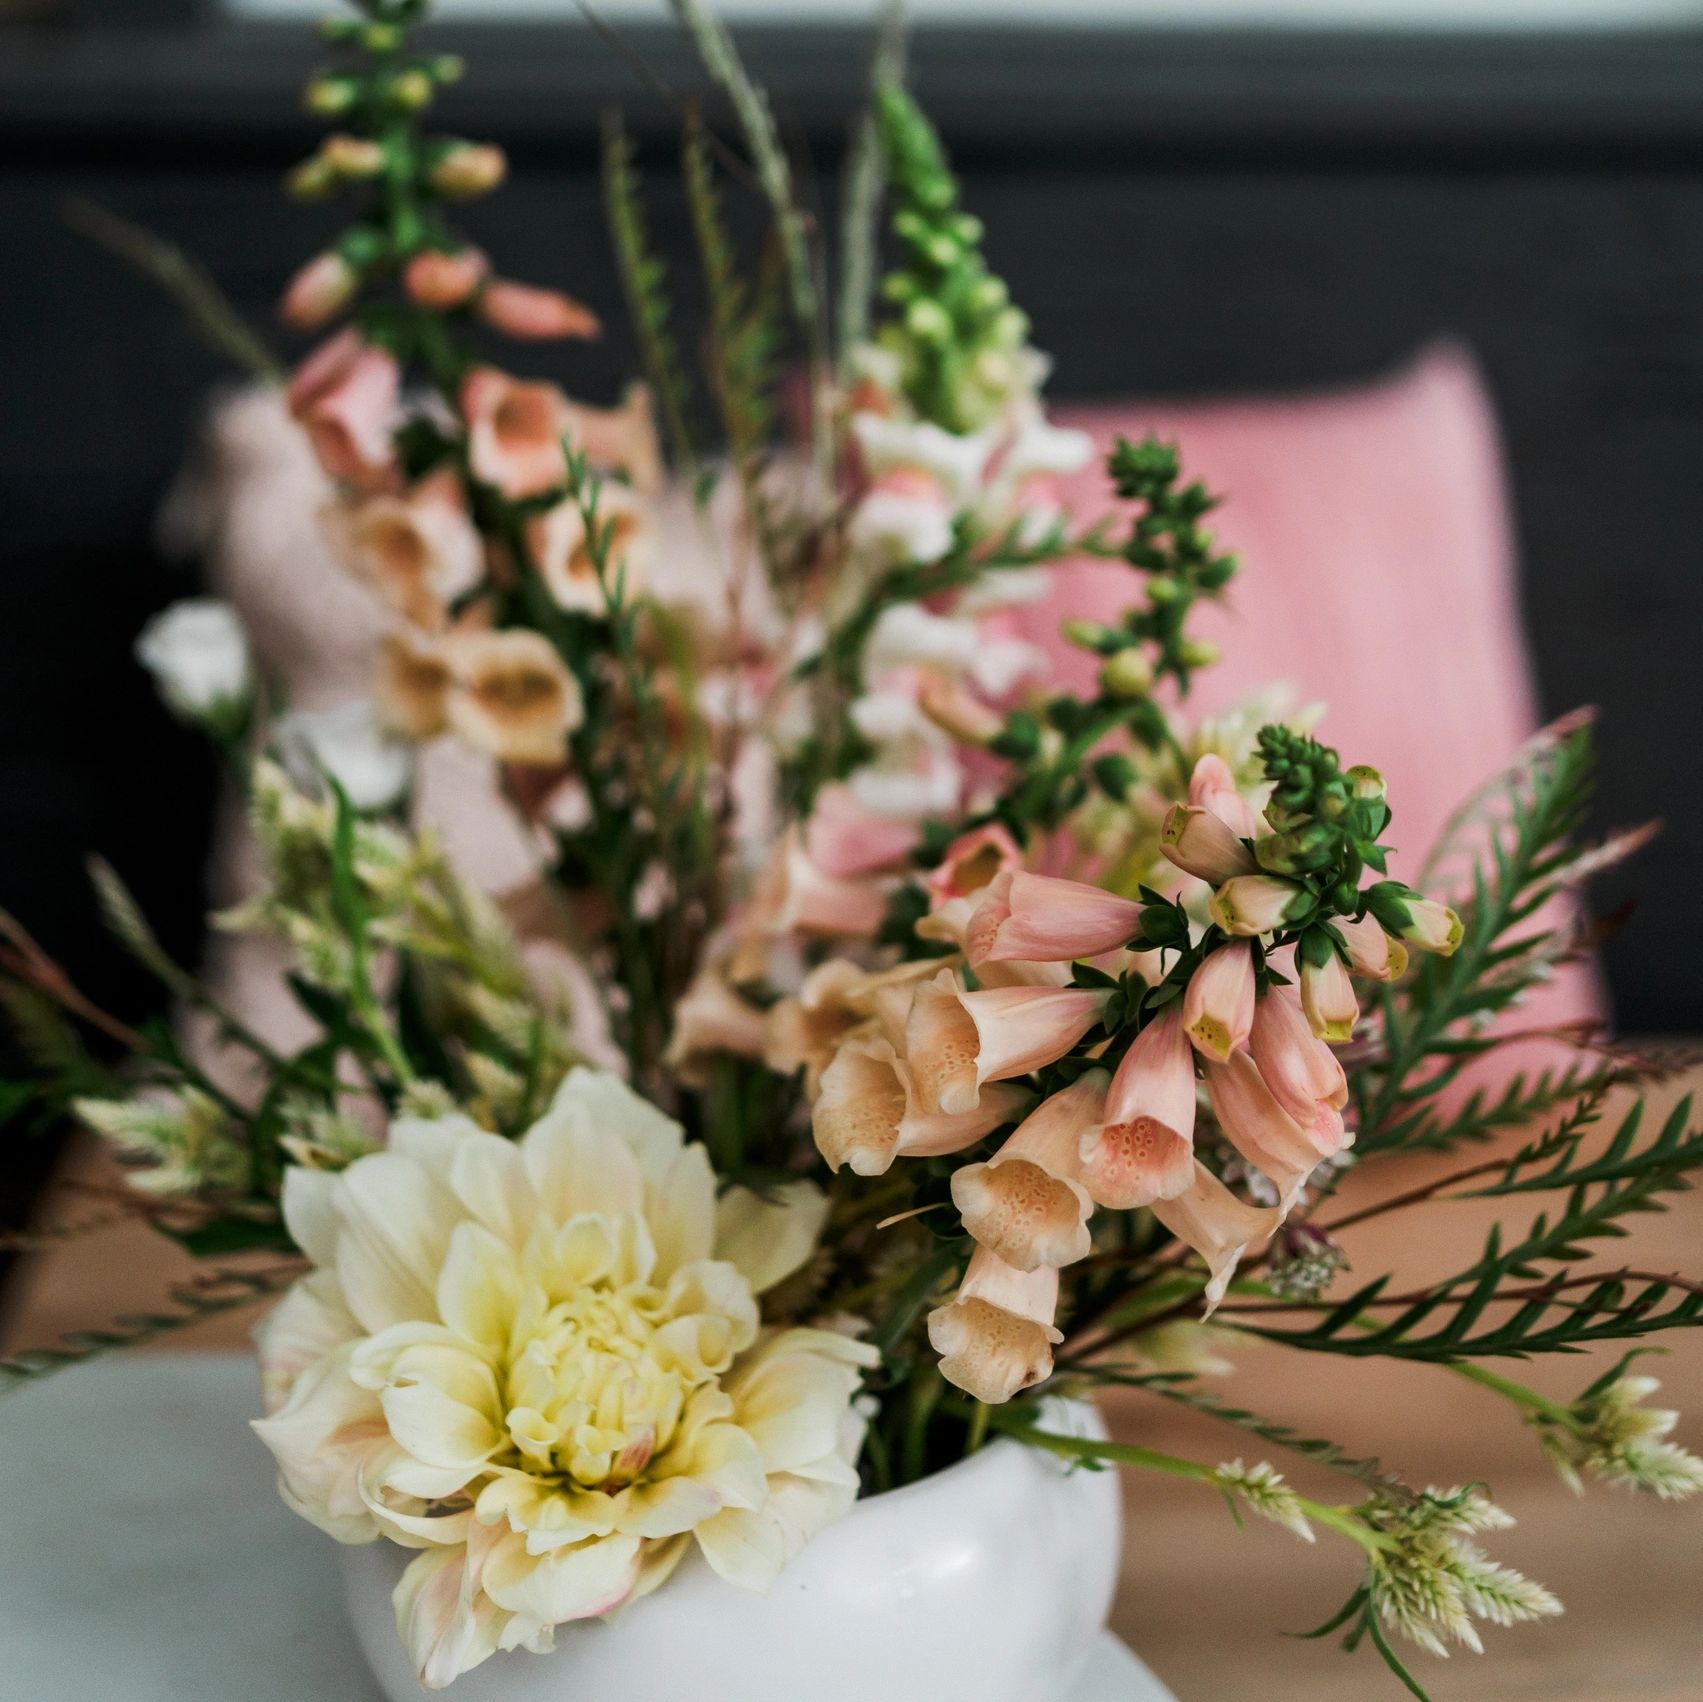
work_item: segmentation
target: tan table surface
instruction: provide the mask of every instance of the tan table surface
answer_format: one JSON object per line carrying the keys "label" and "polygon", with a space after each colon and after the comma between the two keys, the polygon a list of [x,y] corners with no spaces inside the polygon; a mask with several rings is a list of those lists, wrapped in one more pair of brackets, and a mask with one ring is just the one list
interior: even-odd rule
{"label": "tan table surface", "polygon": [[[1562,1486],[1500,1399],[1441,1370],[1292,1353],[1250,1343],[1233,1375],[1214,1384],[1224,1397],[1386,1461],[1421,1486],[1481,1477],[1520,1524],[1492,1539],[1494,1554],[1540,1578],[1565,1600],[1568,1616],[1545,1625],[1487,1632],[1485,1656],[1462,1653],[1445,1664],[1415,1650],[1415,1671],[1440,1702],[1699,1702],[1703,1685],[1703,1501],[1674,1506],[1597,1487],[1581,1502]],[[1306,1644],[1278,1635],[1317,1625],[1347,1597],[1357,1571],[1353,1551],[1326,1535],[1313,1548],[1260,1521],[1238,1531],[1217,1496],[1176,1479],[1126,1472],[1126,1558],[1112,1624],[1184,1702],[1370,1702],[1403,1694],[1367,1651],[1347,1658],[1330,1642]],[[125,1227],[34,1259],[5,1339],[12,1348],[152,1304],[188,1263],[145,1229]],[[1270,1458],[1308,1492],[1345,1501],[1350,1487],[1238,1432],[1137,1394],[1108,1403],[1117,1435],[1199,1459]],[[1489,1215],[1480,1205],[1398,1214],[1349,1241],[1360,1277],[1391,1267],[1407,1282],[1446,1272],[1450,1258],[1478,1244]],[[1703,1193],[1678,1196],[1674,1210],[1638,1221],[1638,1265],[1663,1271],[1703,1269]],[[1678,1351],[1646,1363],[1665,1382],[1662,1398],[1684,1410],[1678,1439],[1703,1452],[1703,1339],[1678,1334],[1661,1339]],[[1561,1396],[1585,1387],[1609,1356],[1595,1353],[1504,1367],[1510,1375]],[[174,1348],[238,1343],[253,1319],[229,1316],[170,1338]],[[1624,1243],[1607,1242],[1601,1263],[1623,1257]]]}

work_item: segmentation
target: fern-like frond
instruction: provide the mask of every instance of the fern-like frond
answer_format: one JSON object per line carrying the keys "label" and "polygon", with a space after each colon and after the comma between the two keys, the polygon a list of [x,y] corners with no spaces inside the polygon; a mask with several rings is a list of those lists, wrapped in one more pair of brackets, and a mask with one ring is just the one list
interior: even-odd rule
{"label": "fern-like frond", "polygon": [[672,309],[667,287],[666,269],[650,244],[634,147],[617,114],[611,113],[604,122],[602,173],[606,215],[632,323],[672,451],[682,469],[691,470],[696,460],[689,424],[687,383],[672,329]]}
{"label": "fern-like frond", "polygon": [[299,1276],[302,1266],[294,1265],[259,1270],[217,1269],[171,1291],[171,1310],[121,1317],[106,1329],[78,1332],[64,1337],[54,1347],[30,1350],[0,1360],[0,1397],[66,1368],[107,1354],[160,1339],[209,1318],[246,1307],[281,1292]]}

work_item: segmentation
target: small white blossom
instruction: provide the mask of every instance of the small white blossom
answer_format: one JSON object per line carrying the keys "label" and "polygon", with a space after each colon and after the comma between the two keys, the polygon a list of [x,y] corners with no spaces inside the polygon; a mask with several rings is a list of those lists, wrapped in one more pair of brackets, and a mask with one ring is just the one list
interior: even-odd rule
{"label": "small white blossom", "polygon": [[1541,1423],[1543,1446],[1558,1472],[1577,1492],[1584,1476],[1668,1500],[1685,1499],[1703,1490],[1703,1460],[1668,1439],[1680,1416],[1674,1410],[1645,1407],[1643,1403],[1661,1387],[1655,1378],[1623,1375],[1581,1397],[1571,1409],[1576,1427]]}
{"label": "small white blossom", "polygon": [[386,730],[370,700],[357,699],[320,711],[297,711],[280,718],[273,737],[283,766],[297,784],[310,794],[321,789],[324,775],[335,781],[357,811],[376,813],[395,807],[405,796],[413,776],[412,746]]}
{"label": "small white blossom", "polygon": [[1309,1543],[1315,1541],[1315,1535],[1301,1507],[1299,1498],[1280,1473],[1266,1461],[1246,1466],[1238,1459],[1215,1469],[1214,1476],[1219,1488],[1259,1515],[1282,1526]]}
{"label": "small white blossom", "polygon": [[235,715],[252,693],[252,666],[247,638],[233,608],[218,599],[196,598],[176,602],[152,618],[139,635],[133,648],[138,661],[153,675],[160,694],[173,713],[188,721],[203,722]]}

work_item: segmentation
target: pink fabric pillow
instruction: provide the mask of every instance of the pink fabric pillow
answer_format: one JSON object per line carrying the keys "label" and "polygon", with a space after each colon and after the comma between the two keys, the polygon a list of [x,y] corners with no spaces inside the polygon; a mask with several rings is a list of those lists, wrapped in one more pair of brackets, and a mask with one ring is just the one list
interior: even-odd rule
{"label": "pink fabric pillow", "polygon": [[[1244,562],[1222,608],[1204,610],[1196,630],[1222,644],[1223,660],[1201,676],[1190,708],[1210,714],[1277,680],[1293,686],[1295,702],[1327,705],[1318,732],[1350,761],[1371,761],[1385,773],[1396,810],[1392,874],[1414,873],[1456,803],[1536,729],[1536,700],[1517,600],[1514,547],[1493,410],[1472,358],[1459,347],[1440,344],[1392,379],[1354,390],[1286,400],[1255,399],[1188,403],[1144,402],[1058,410],[1059,422],[1085,429],[1103,451],[1117,438],[1153,434],[1180,445],[1184,473],[1228,497],[1209,523]],[[1130,600],[1132,569],[1096,561],[1062,569],[1053,600],[1034,609],[1032,637],[1084,681],[1093,662],[1057,636],[1067,615],[1114,621]],[[1521,1028],[1601,1014],[1594,974],[1567,973],[1519,1016]],[[1068,493],[1086,518],[1113,506],[1101,464],[1079,474]]]}

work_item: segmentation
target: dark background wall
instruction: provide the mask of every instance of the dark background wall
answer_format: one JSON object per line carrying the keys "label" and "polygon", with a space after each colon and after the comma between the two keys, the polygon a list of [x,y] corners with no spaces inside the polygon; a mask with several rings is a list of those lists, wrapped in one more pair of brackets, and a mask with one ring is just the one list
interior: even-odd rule
{"label": "dark background wall", "polygon": [[[1464,337],[1482,359],[1505,429],[1544,709],[1602,705],[1602,826],[1662,813],[1670,827],[1631,880],[1650,900],[1607,958],[1620,1021],[1630,1031],[1703,1031],[1703,905],[1692,896],[1703,823],[1703,573],[1703,38],[1676,34],[1476,38],[1021,31],[923,31],[913,49],[916,85],[947,133],[1001,269],[1057,359],[1057,398],[1302,389],[1379,374],[1440,331]],[[101,985],[116,973],[95,942],[77,863],[96,846],[120,863],[173,938],[190,943],[199,907],[199,841],[212,775],[203,753],[154,709],[127,651],[144,614],[188,585],[154,555],[149,521],[219,370],[163,300],[61,224],[64,197],[83,194],[182,243],[201,258],[255,325],[332,215],[283,202],[276,181],[313,139],[296,97],[316,51],[303,32],[198,21],[180,0],[152,0],[152,11],[91,5],[62,25],[0,30],[0,900]],[[517,165],[514,186],[467,219],[517,275],[567,281],[588,300],[617,301],[596,181],[596,113],[619,100],[653,167],[659,233],[677,229],[671,168],[676,108],[588,29],[452,31],[474,74],[444,105],[445,126],[503,141]],[[747,42],[826,205],[866,46],[849,31],[766,31]],[[632,353],[621,333],[562,367],[580,394],[613,394]],[[666,32],[633,31],[628,38],[676,95],[700,84],[689,54]]]}

